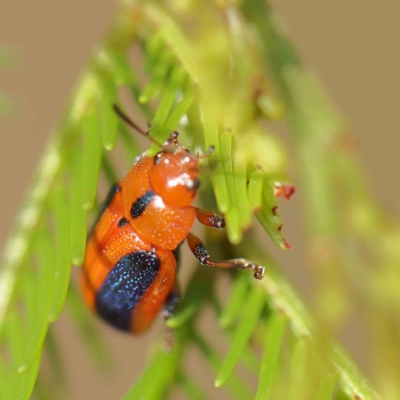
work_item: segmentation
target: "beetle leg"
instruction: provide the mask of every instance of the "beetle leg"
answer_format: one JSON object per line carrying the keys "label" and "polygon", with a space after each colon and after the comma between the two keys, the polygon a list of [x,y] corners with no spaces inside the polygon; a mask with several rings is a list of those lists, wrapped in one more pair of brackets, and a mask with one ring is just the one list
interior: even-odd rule
{"label": "beetle leg", "polygon": [[167,319],[173,316],[176,309],[180,300],[180,293],[179,288],[177,284],[175,284],[174,288],[168,296],[165,302],[165,307],[163,312],[162,313],[163,319]]}
{"label": "beetle leg", "polygon": [[254,273],[254,277],[257,279],[262,279],[265,271],[263,267],[243,258],[231,259],[230,260],[212,261],[208,253],[200,239],[191,233],[190,232],[187,238],[189,247],[195,256],[200,262],[201,264],[214,267],[222,268],[245,269],[251,269]]}
{"label": "beetle leg", "polygon": [[225,227],[225,218],[222,217],[222,218],[218,216],[210,211],[198,208],[196,208],[196,216],[200,223],[201,222],[205,226],[217,229],[221,229]]}

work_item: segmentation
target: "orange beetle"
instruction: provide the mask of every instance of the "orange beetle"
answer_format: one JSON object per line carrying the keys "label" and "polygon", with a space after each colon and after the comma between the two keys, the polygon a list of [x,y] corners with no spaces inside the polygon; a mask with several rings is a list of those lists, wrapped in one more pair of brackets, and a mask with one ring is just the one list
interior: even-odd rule
{"label": "orange beetle", "polygon": [[[81,279],[85,300],[89,307],[94,310],[105,320],[116,328],[134,333],[143,332],[149,327],[163,305],[165,305],[164,318],[172,316],[179,299],[176,282],[177,260],[177,249],[186,238],[192,252],[203,265],[226,268],[252,269],[257,280],[264,276],[264,268],[245,259],[236,259],[221,261],[212,261],[202,243],[190,230],[196,218],[203,224],[209,227],[220,229],[225,227],[224,220],[211,212],[191,206],[200,184],[199,175],[199,157],[180,145],[177,132],[173,132],[168,140],[161,146],[161,151],[153,157],[147,157],[145,152],[137,158],[133,167],[122,181],[113,186],[102,208],[101,214],[88,241]],[[123,120],[148,138],[147,133],[141,130],[114,105],[117,113]]]}

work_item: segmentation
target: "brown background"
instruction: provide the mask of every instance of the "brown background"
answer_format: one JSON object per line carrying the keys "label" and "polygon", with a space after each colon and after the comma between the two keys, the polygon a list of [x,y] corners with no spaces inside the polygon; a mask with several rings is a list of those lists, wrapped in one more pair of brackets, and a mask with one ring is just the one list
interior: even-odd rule
{"label": "brown background", "polygon": [[[360,152],[374,193],[386,208],[398,215],[400,211],[399,153],[400,137],[399,121],[400,107],[400,59],[398,50],[400,34],[398,18],[400,8],[396,0],[376,2],[362,0],[329,2],[317,0],[299,1],[275,0],[274,4],[281,14],[293,40],[305,61],[325,85],[333,100],[347,117],[359,141]],[[33,2],[10,1],[2,3],[0,15],[0,41],[16,48],[17,64],[13,70],[1,71],[0,90],[15,98],[19,106],[1,123],[0,175],[1,205],[0,247],[4,243],[28,183],[52,128],[56,125],[71,91],[95,44],[101,37],[116,8],[115,2],[94,0],[61,2],[44,0]],[[107,376],[100,376],[92,370],[83,349],[77,342],[77,335],[64,315],[56,324],[56,331],[64,333],[61,344],[68,368],[68,377],[74,384],[70,398],[77,399],[93,398],[102,399],[120,398],[139,371],[146,353],[145,347],[148,340],[157,336],[160,324],[145,338],[134,338],[121,335],[103,326],[107,340],[115,350],[119,365],[117,371]],[[279,258],[293,281],[306,298],[308,285],[307,271],[301,261],[302,235],[299,196],[283,206],[286,236],[294,247],[290,253],[280,254]],[[358,328],[355,324],[341,335],[347,347],[361,365],[365,362],[361,341],[353,336]],[[212,375],[206,375],[201,381],[211,389]],[[218,393],[214,398],[222,398]]]}

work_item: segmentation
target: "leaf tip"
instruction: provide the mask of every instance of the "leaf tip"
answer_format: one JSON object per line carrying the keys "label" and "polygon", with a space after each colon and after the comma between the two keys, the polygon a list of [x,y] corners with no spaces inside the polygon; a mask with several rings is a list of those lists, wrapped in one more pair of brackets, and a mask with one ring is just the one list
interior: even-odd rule
{"label": "leaf tip", "polygon": [[83,210],[88,211],[92,209],[93,207],[93,202],[92,202],[88,200],[86,201],[84,201],[82,205]]}
{"label": "leaf tip", "polygon": [[283,238],[282,237],[283,247],[281,247],[285,250],[289,250],[293,247]]}
{"label": "leaf tip", "polygon": [[286,184],[276,183],[274,186],[274,193],[276,197],[280,197],[281,196],[285,198],[288,201],[295,192],[295,186],[294,186],[290,184]]}
{"label": "leaf tip", "polygon": [[218,375],[214,382],[214,386],[217,388],[221,387],[225,382],[225,379],[219,375],[219,377]]}
{"label": "leaf tip", "polygon": [[104,143],[104,148],[108,151],[110,151],[114,149],[114,143],[109,142],[105,142],[107,143]]}
{"label": "leaf tip", "polygon": [[26,372],[28,368],[27,364],[22,364],[24,365],[19,366],[18,371],[18,373],[22,374]]}
{"label": "leaf tip", "polygon": [[232,229],[228,230],[228,234],[229,240],[233,245],[237,245],[241,242],[243,234],[241,230],[240,229],[235,227],[235,229]]}
{"label": "leaf tip", "polygon": [[71,261],[74,266],[81,266],[83,263],[83,256],[76,256],[74,257],[73,257]]}
{"label": "leaf tip", "polygon": [[57,315],[57,314],[52,312],[52,313],[49,314],[48,318],[48,322],[51,323],[55,322],[56,321],[58,316]]}

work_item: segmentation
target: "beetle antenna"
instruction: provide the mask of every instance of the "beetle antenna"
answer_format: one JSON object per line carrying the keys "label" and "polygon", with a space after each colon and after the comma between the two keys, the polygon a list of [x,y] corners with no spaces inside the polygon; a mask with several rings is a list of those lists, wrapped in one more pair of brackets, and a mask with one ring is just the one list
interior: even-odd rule
{"label": "beetle antenna", "polygon": [[121,120],[122,120],[128,125],[132,127],[142,135],[146,137],[149,140],[153,142],[161,147],[163,147],[164,146],[157,141],[157,140],[150,136],[149,135],[149,131],[145,131],[141,128],[128,117],[121,109],[117,104],[113,104],[113,108],[116,113]]}

